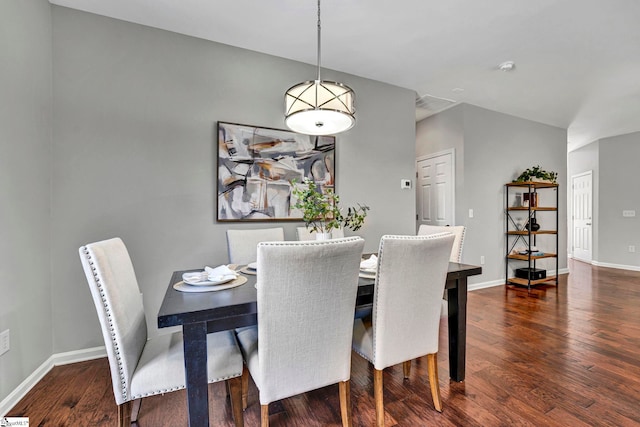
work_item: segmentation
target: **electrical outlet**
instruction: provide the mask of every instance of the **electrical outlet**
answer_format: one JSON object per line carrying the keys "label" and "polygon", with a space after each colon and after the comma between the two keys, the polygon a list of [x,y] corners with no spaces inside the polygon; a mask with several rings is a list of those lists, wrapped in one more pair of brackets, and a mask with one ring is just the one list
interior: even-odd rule
{"label": "electrical outlet", "polygon": [[635,247],[634,245],[630,245],[628,248],[628,252],[633,253],[635,253],[636,249],[635,251]]}
{"label": "electrical outlet", "polygon": [[10,350],[10,330],[8,329],[0,333],[0,355],[4,354]]}
{"label": "electrical outlet", "polygon": [[480,264],[483,265],[485,264],[485,256],[481,256],[480,259]]}

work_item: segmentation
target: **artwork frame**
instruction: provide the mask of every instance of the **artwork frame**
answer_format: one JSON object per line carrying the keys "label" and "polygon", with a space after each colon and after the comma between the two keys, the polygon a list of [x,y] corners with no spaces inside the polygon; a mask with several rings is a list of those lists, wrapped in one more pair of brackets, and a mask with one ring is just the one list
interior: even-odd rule
{"label": "artwork frame", "polygon": [[302,212],[293,208],[295,202],[291,190],[294,183],[302,183],[305,178],[312,180],[323,191],[330,189],[335,191],[335,136],[323,136],[305,135],[287,130],[228,122],[217,121],[216,222],[261,222],[302,221]]}

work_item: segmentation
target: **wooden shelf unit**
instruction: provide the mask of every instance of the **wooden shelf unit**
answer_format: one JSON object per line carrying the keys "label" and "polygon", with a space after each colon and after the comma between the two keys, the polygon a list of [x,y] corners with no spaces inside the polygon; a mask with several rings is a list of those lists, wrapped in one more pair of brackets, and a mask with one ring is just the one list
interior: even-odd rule
{"label": "wooden shelf unit", "polygon": [[509,259],[528,261],[529,259],[534,260],[548,258],[555,258],[557,254],[553,253],[546,253],[543,255],[528,255],[514,254],[510,254],[506,257]]}
{"label": "wooden shelf unit", "polygon": [[[533,286],[544,283],[554,283],[558,285],[558,275],[551,276],[541,279],[529,279],[514,277],[509,277],[509,267],[514,263],[526,261],[529,270],[535,269],[537,260],[555,258],[555,269],[557,274],[558,268],[558,237],[559,217],[558,213],[559,199],[559,185],[555,183],[543,182],[513,182],[505,184],[505,244],[506,248],[505,261],[505,283],[525,286],[529,289]],[[550,189],[556,192],[555,206],[511,206],[510,190],[519,188],[530,195],[527,199],[539,201],[538,190],[545,190]],[[545,252],[541,255],[512,253],[519,241],[527,248],[535,246],[539,235],[555,236],[555,253]],[[526,225],[537,219],[537,215],[542,211],[548,216],[548,212],[555,213],[555,229],[549,227],[535,231],[530,231]],[[514,214],[527,214],[526,224],[519,228],[518,223],[514,218]],[[550,217],[545,217],[547,222]]]}
{"label": "wooden shelf unit", "polygon": [[544,279],[530,280],[519,278],[514,277],[508,279],[508,283],[515,284],[523,286],[532,286],[544,283],[553,282],[557,285],[557,276],[550,276]]}
{"label": "wooden shelf unit", "polygon": [[557,234],[557,230],[539,230],[534,232],[530,232],[526,230],[511,230],[507,232],[507,234],[512,235],[528,235],[529,233],[533,235],[550,234]]}
{"label": "wooden shelf unit", "polygon": [[508,207],[507,209],[510,211],[555,211],[558,209],[554,207],[530,207],[532,208],[526,207]]}

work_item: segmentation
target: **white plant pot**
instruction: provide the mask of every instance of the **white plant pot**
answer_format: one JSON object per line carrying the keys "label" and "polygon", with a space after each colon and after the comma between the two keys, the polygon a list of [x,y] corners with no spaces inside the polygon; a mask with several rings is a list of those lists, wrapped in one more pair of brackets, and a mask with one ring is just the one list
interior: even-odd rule
{"label": "white plant pot", "polygon": [[532,179],[531,177],[531,182],[547,183],[551,183],[554,182],[548,179],[545,179],[534,177]]}
{"label": "white plant pot", "polygon": [[332,236],[331,232],[323,232],[325,233],[315,232],[316,240],[329,240],[333,237]]}

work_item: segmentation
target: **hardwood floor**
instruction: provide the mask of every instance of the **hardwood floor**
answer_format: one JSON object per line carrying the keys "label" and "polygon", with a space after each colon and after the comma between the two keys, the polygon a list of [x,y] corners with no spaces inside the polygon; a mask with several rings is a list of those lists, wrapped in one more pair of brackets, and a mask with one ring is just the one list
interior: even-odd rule
{"label": "hardwood floor", "polygon": [[[434,410],[427,378],[427,361],[424,357],[413,363],[410,380],[403,380],[402,365],[384,371],[386,426],[640,426],[640,272],[593,267],[570,260],[571,275],[561,275],[560,286],[540,286],[528,293],[526,288],[495,287],[471,292],[468,298],[467,371],[464,383],[450,383],[447,359],[446,322],[441,323],[441,342],[438,365],[443,405],[442,414]],[[31,426],[113,426],[116,421],[116,410],[106,358],[54,368],[7,416],[29,416]],[[338,389],[336,385],[271,404],[271,426],[341,426]],[[186,426],[186,396],[184,390],[145,399],[140,410],[139,426]],[[375,418],[372,368],[354,353],[351,385],[354,426],[373,426]],[[211,426],[232,426],[230,408],[223,383],[210,385]],[[259,426],[260,408],[255,385],[251,382],[248,407],[245,413],[245,426]]]}

